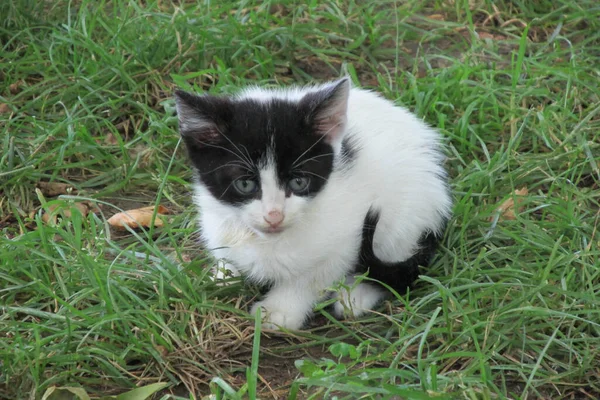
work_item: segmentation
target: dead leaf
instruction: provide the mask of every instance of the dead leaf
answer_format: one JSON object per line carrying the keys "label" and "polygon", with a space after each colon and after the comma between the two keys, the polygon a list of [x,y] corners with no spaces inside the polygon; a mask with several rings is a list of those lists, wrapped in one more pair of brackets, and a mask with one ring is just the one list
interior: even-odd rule
{"label": "dead leaf", "polygon": [[72,194],[77,191],[71,185],[63,183],[55,182],[38,182],[36,187],[39,188],[44,195],[49,197],[53,197],[64,194]]}
{"label": "dead leaf", "polygon": [[23,82],[22,81],[18,81],[10,85],[9,86],[9,90],[11,94],[15,95],[19,93],[20,92],[20,88]]}
{"label": "dead leaf", "polygon": [[[522,201],[522,197],[527,196],[528,194],[528,190],[525,186],[523,188],[515,190],[512,196],[505,201],[500,205],[497,210],[500,215],[499,218],[501,220],[516,220],[515,207],[515,199],[518,207]],[[523,212],[523,207],[521,206],[516,208],[518,213]]]}
{"label": "dead leaf", "polygon": [[[118,213],[108,219],[108,223],[113,227],[117,229],[124,230],[128,227],[135,229],[142,227],[149,228],[152,221],[152,216],[154,212],[154,206],[151,206]],[[168,214],[168,209],[161,205],[159,205],[156,214],[157,214],[154,223],[154,227],[162,227],[164,223],[163,219],[158,216],[161,215]]]}
{"label": "dead leaf", "polygon": [[441,21],[445,21],[445,16],[441,14],[433,14],[428,16],[429,19]]}
{"label": "dead leaf", "polygon": [[0,114],[8,113],[12,111],[11,110],[7,103],[0,103]]}
{"label": "dead leaf", "polygon": [[115,146],[119,144],[119,142],[115,135],[111,132],[105,137],[104,144],[108,145]]}
{"label": "dead leaf", "polygon": [[280,4],[271,4],[270,8],[269,9],[270,14],[271,14],[283,16],[289,15],[288,14],[284,5]]}
{"label": "dead leaf", "polygon": [[155,348],[155,349],[162,357],[166,357],[169,353],[167,348],[164,346],[160,345],[156,345]]}
{"label": "dead leaf", "polygon": [[49,223],[56,224],[58,216],[61,211],[65,218],[71,218],[72,212],[73,207],[79,210],[83,217],[85,217],[89,214],[90,208],[86,203],[82,202],[77,202],[75,203],[71,203],[53,204],[49,206],[46,212],[42,215],[42,219],[45,223]]}
{"label": "dead leaf", "polygon": [[88,206],[89,210],[89,212],[94,214],[98,213],[102,211],[102,204],[100,204],[90,201],[84,201],[83,204],[85,204]]}
{"label": "dead leaf", "polygon": [[506,36],[498,34],[496,34],[485,32],[477,32],[477,34],[481,40],[489,39],[492,40],[506,40]]}

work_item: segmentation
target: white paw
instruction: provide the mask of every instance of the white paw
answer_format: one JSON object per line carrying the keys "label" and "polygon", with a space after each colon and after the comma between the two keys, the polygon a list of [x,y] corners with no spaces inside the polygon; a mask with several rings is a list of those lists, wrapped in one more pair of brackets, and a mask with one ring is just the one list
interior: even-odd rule
{"label": "white paw", "polygon": [[290,330],[298,330],[302,327],[306,317],[306,313],[295,312],[292,310],[279,307],[272,304],[268,300],[264,300],[255,303],[252,307],[250,312],[253,317],[256,316],[256,311],[260,306],[261,310],[262,329],[277,330],[283,328]]}
{"label": "white paw", "polygon": [[333,306],[333,313],[336,318],[345,318],[343,317],[355,318],[360,316],[373,309],[383,298],[385,294],[384,290],[373,285],[364,283],[360,283],[354,287],[342,287],[338,293],[338,301],[335,302]]}

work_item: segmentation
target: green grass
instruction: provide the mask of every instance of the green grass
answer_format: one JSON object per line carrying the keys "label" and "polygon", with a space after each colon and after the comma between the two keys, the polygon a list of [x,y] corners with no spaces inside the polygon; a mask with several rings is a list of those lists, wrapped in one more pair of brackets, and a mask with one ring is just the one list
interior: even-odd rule
{"label": "green grass", "polygon": [[[160,381],[171,385],[156,398],[198,398],[210,394],[224,398],[306,398],[466,398],[471,399],[600,398],[600,8],[596,1],[387,1],[237,2],[99,1],[81,0],[48,2],[17,0],[0,3],[0,224],[0,399],[34,399],[51,386],[79,386],[96,396],[115,394]],[[448,162],[456,204],[442,250],[415,290],[361,320],[337,322],[323,309],[311,329],[297,334],[257,336],[247,309],[256,292],[238,283],[219,288],[210,281],[206,267],[212,263],[197,245],[195,211],[190,203],[190,171],[178,138],[172,93],[175,87],[225,93],[247,84],[286,84],[337,77],[345,70],[356,82],[404,105],[441,130],[448,143]],[[104,221],[117,210],[161,203],[172,211],[164,228],[124,233],[112,232]],[[102,211],[86,215],[76,211],[52,224],[42,222],[43,209],[54,205],[65,211],[81,198],[98,203]],[[529,190],[514,221],[499,217],[496,209],[522,186]],[[39,182],[65,182],[77,190],[57,199],[35,190]]]}

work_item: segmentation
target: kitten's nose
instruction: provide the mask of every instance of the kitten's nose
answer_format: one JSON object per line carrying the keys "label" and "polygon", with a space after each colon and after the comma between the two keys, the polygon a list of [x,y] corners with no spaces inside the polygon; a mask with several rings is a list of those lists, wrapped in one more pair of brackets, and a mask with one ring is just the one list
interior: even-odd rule
{"label": "kitten's nose", "polygon": [[273,228],[275,228],[279,226],[282,222],[284,218],[284,216],[282,212],[275,210],[268,212],[267,216],[263,216],[264,220]]}

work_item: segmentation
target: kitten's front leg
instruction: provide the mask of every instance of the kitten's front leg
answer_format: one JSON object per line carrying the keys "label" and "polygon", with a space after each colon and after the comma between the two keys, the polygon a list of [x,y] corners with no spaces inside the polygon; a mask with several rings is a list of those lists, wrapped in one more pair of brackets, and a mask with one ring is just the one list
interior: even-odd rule
{"label": "kitten's front leg", "polygon": [[338,318],[351,317],[358,317],[372,310],[383,300],[387,293],[384,289],[370,282],[357,282],[353,276],[346,277],[345,287],[340,289],[338,293],[338,301],[334,302],[333,311],[334,315]]}
{"label": "kitten's front leg", "polygon": [[312,312],[313,306],[319,298],[310,287],[308,283],[295,282],[280,284],[274,287],[269,291],[264,299],[255,303],[251,309],[251,315],[256,316],[256,311],[260,306],[264,329],[278,329],[279,327],[291,330],[297,330],[301,328],[307,318]]}

